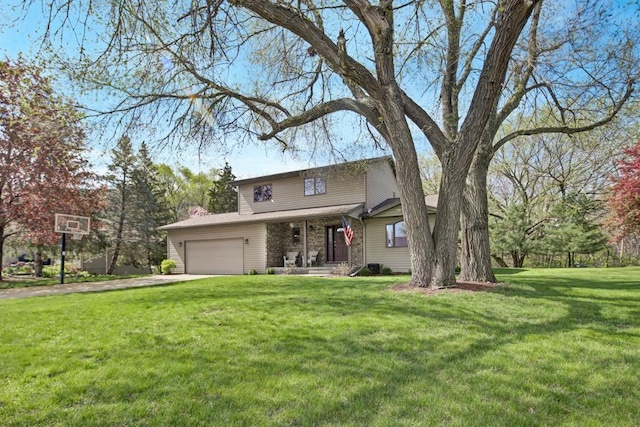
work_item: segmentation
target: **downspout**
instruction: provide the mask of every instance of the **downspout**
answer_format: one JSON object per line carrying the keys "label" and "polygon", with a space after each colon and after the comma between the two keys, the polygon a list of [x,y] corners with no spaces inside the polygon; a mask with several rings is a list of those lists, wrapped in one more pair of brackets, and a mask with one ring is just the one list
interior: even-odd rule
{"label": "downspout", "polygon": [[365,226],[364,222],[362,218],[362,214],[370,209],[369,203],[368,190],[368,168],[364,175],[365,200],[365,204],[363,209],[363,213],[358,216],[358,219],[361,224],[362,230],[362,256],[363,264],[360,268],[356,273],[357,274],[360,270],[366,266],[366,233]]}
{"label": "downspout", "polygon": [[363,266],[367,266],[366,251],[366,235],[365,224],[361,216],[358,217],[360,224],[361,222],[362,230],[362,241],[363,239],[362,248],[362,254]]}

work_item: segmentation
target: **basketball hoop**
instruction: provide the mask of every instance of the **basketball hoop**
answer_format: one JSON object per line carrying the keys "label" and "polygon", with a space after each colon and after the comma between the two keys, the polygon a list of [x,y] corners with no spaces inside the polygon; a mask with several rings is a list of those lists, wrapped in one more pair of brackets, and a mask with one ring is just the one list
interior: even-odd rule
{"label": "basketball hoop", "polygon": [[66,239],[67,233],[71,235],[72,240],[78,241],[81,240],[83,235],[90,233],[90,218],[86,217],[56,213],[55,215],[54,232],[62,234],[61,243],[60,284],[64,284],[64,269],[66,253]]}

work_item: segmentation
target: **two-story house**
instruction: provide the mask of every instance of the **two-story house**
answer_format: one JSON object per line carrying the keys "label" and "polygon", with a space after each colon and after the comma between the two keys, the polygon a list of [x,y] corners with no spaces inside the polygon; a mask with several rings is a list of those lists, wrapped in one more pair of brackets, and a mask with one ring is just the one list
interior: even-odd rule
{"label": "two-story house", "polygon": [[[310,255],[316,255],[314,265],[322,266],[345,263],[355,268],[369,264],[382,264],[397,272],[408,272],[411,266],[393,159],[389,156],[234,181],[238,191],[238,212],[195,217],[161,227],[168,232],[168,257],[177,262],[176,273],[204,274],[243,274],[254,269],[262,274],[270,267],[283,267],[286,254],[296,253],[295,266],[309,268]],[[354,232],[351,245],[346,245],[343,225],[343,217]],[[438,196],[426,196],[430,217],[435,215]]]}

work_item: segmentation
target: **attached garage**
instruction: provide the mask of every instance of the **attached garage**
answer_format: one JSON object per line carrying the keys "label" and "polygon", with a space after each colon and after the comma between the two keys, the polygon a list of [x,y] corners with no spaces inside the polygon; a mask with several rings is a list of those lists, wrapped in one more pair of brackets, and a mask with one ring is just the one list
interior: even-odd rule
{"label": "attached garage", "polygon": [[185,263],[186,273],[193,274],[244,274],[244,243],[242,238],[235,238],[233,239],[197,240],[185,241]]}

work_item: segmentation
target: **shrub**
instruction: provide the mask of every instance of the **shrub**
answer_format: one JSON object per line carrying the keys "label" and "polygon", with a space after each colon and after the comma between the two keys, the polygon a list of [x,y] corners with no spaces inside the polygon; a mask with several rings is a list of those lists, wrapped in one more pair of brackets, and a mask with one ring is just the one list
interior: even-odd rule
{"label": "shrub", "polygon": [[257,275],[258,273],[259,272],[255,269],[251,269],[246,273],[249,275]]}
{"label": "shrub", "polygon": [[33,263],[23,263],[25,264],[19,266],[16,272],[17,274],[24,275],[31,275],[35,272],[34,271]]}
{"label": "shrub", "polygon": [[391,275],[393,274],[393,270],[389,267],[383,267],[381,271],[381,274],[384,275]]}
{"label": "shrub", "polygon": [[177,265],[175,261],[171,259],[166,259],[161,262],[161,269],[162,273],[166,275],[171,274],[173,270],[177,267]]}
{"label": "shrub", "polygon": [[13,275],[17,273],[17,267],[12,265],[8,265],[8,266],[3,267],[3,273],[7,275]]}
{"label": "shrub", "polygon": [[365,267],[359,271],[358,275],[361,276],[370,276],[372,275],[372,271],[369,268]]}
{"label": "shrub", "polygon": [[74,277],[79,278],[87,278],[92,276],[93,275],[89,272],[84,270],[80,270],[73,274]]}
{"label": "shrub", "polygon": [[266,274],[271,275],[275,274],[275,269],[270,267],[271,268],[267,268],[266,273]]}
{"label": "shrub", "polygon": [[59,266],[44,266],[42,270],[42,277],[47,278],[53,278],[57,277],[60,273],[60,269]]}

